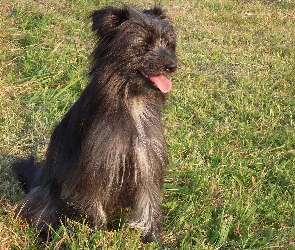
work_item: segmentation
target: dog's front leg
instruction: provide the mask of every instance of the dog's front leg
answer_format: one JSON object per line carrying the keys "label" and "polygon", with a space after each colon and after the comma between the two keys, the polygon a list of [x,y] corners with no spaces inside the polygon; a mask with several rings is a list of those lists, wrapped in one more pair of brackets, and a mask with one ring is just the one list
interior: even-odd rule
{"label": "dog's front leg", "polygon": [[142,229],[142,241],[145,243],[152,242],[154,239],[160,243],[162,242],[161,233],[161,221],[162,223],[160,204],[160,194],[161,190],[160,186],[153,183],[145,183],[145,185],[141,186],[138,191],[136,198],[135,215],[133,219],[130,223],[130,226],[140,228]]}
{"label": "dog's front leg", "polygon": [[90,217],[90,221],[91,225],[92,225],[98,229],[103,230],[105,230],[107,227],[107,216],[104,210],[101,202],[96,200],[93,204],[92,207],[91,211],[89,213]]}

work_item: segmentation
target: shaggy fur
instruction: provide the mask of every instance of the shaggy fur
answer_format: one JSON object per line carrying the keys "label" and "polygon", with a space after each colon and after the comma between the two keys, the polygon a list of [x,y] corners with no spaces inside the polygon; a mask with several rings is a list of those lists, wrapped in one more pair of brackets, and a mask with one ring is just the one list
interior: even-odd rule
{"label": "shaggy fur", "polygon": [[143,242],[160,241],[161,217],[160,201],[164,170],[168,163],[166,146],[163,134],[161,115],[165,93],[171,89],[171,82],[164,76],[176,70],[177,62],[175,51],[175,34],[171,24],[160,7],[155,7],[150,10],[139,11],[129,5],[122,8],[108,7],[93,12],[92,16],[93,24],[92,28],[98,39],[97,45],[92,55],[92,67],[90,73],[90,82],[77,101],[67,113],[53,132],[47,152],[45,162],[36,167],[33,157],[15,163],[13,169],[27,194],[17,208],[17,213],[41,231],[41,236],[46,237],[50,226],[57,229],[66,216],[77,214],[85,215],[91,224],[99,229],[106,229],[109,214],[117,208],[132,208],[132,218],[127,222],[130,226],[142,229]]}

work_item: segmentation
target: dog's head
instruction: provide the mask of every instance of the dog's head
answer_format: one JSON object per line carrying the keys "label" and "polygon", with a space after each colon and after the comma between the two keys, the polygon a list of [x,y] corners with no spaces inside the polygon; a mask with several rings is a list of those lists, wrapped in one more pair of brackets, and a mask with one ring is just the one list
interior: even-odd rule
{"label": "dog's head", "polygon": [[123,8],[107,7],[93,12],[92,17],[93,23],[92,27],[99,39],[98,45],[93,55],[94,62],[107,64],[114,70],[123,77],[130,80],[133,84],[133,88],[140,88],[145,87],[165,93],[169,92],[172,86],[171,82],[166,76],[175,71],[177,67],[177,59],[175,54],[176,36],[172,25],[160,7],[155,7],[149,10],[139,11],[131,6],[124,6]]}

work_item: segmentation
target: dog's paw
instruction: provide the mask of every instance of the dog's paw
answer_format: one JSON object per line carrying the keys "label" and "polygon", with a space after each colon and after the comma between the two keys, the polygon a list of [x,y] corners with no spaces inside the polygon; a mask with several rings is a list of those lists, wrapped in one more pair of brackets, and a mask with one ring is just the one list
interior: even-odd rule
{"label": "dog's paw", "polygon": [[160,245],[162,245],[163,241],[161,236],[160,233],[156,232],[149,232],[144,235],[142,235],[142,239],[141,239],[143,243],[147,243],[156,242]]}

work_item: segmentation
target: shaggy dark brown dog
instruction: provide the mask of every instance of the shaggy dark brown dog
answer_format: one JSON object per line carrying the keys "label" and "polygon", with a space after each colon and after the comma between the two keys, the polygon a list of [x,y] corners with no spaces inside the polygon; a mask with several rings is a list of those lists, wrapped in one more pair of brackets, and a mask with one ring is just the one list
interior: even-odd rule
{"label": "shaggy dark brown dog", "polygon": [[143,242],[157,241],[161,242],[161,215],[160,202],[164,171],[168,163],[167,150],[163,134],[161,115],[165,94],[171,90],[171,81],[165,77],[178,67],[175,52],[175,31],[160,6],[149,10],[139,11],[129,5],[122,8],[108,7],[93,12],[92,16],[93,24],[92,28],[98,38],[98,43],[92,55],[93,64],[90,73],[91,81],[84,91],[53,132],[44,163],[35,165],[33,157],[15,163],[13,167],[18,179],[22,184],[27,194],[17,209],[17,213],[41,231],[41,236],[46,237],[50,226],[57,229],[65,217],[77,214],[85,215],[91,224],[99,229],[105,229],[109,214],[118,208],[131,208],[133,212],[128,224],[142,229]]}

